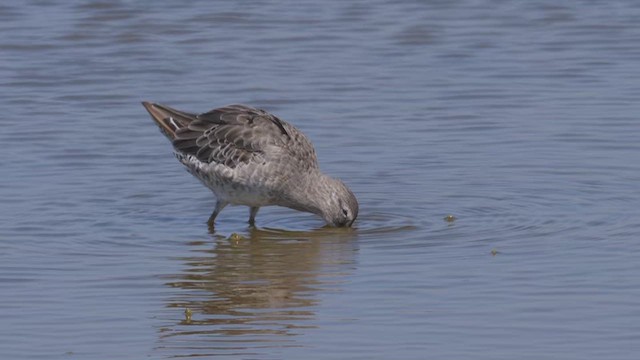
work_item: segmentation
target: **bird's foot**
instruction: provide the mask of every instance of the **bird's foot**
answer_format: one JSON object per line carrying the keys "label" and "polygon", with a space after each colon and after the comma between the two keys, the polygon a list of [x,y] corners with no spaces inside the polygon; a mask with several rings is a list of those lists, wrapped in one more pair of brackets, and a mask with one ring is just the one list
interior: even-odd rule
{"label": "bird's foot", "polygon": [[208,222],[207,220],[207,225],[208,231],[210,234],[214,234],[215,230],[215,222],[211,220],[209,220]]}

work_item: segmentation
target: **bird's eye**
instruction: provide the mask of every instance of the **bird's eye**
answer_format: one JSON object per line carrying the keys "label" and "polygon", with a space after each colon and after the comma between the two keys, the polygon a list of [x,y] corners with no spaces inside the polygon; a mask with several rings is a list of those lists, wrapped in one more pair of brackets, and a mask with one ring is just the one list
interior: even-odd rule
{"label": "bird's eye", "polygon": [[344,216],[348,216],[348,210],[344,208],[343,207],[342,211],[344,215]]}

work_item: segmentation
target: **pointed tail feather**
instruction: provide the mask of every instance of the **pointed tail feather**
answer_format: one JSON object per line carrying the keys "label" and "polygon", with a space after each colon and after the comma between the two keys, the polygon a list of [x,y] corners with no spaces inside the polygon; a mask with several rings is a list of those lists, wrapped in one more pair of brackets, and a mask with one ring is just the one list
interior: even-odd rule
{"label": "pointed tail feather", "polygon": [[172,141],[176,139],[176,134],[177,130],[189,126],[187,125],[195,119],[195,115],[177,110],[160,104],[143,101],[142,104],[165,135]]}

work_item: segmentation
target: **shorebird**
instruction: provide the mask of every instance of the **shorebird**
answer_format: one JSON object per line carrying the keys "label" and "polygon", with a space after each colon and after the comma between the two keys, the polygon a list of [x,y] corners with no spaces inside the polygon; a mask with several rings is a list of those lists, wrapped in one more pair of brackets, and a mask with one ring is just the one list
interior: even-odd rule
{"label": "shorebird", "polygon": [[328,176],[319,169],[316,153],[310,140],[299,130],[292,125],[263,110],[240,104],[229,105],[199,114],[188,113],[155,103],[143,102],[144,106],[166,137],[172,142],[177,159],[197,178],[215,194],[216,200],[215,208],[208,221],[209,226],[213,228],[216,217],[229,204],[250,206],[249,225],[255,225],[255,217],[260,207],[273,205],[282,206],[319,215],[330,226],[342,227],[352,225],[358,214],[358,203],[353,193],[342,181]]}

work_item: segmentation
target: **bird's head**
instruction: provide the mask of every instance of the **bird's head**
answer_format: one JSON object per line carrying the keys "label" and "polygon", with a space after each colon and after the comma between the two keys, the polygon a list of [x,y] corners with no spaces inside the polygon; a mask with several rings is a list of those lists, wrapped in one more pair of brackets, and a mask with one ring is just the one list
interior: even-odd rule
{"label": "bird's head", "polygon": [[329,191],[326,192],[326,198],[324,199],[324,203],[321,209],[321,215],[328,225],[338,227],[351,227],[358,215],[359,206],[356,197],[346,185],[341,181],[337,179],[330,179]]}

